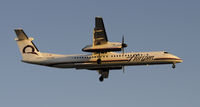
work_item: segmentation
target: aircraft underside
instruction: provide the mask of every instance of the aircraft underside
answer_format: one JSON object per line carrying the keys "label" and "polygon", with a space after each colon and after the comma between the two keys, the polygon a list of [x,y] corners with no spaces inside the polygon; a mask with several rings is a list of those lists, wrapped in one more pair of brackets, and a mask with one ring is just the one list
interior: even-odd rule
{"label": "aircraft underside", "polygon": [[[72,64],[60,63],[48,65],[48,66],[52,67],[63,68],[68,68],[83,69],[93,70],[97,70],[98,72],[101,76],[99,77],[99,81],[101,81],[101,82],[106,78],[108,78],[109,74],[109,70],[120,70],[124,68],[124,66],[128,66],[141,65],[148,65],[163,64],[172,64],[172,68],[175,68],[175,62],[173,61],[155,61],[153,62],[138,62],[126,63],[128,62],[120,63],[100,63],[102,64],[94,63],[74,63]],[[124,70],[123,71],[124,73]]]}
{"label": "aircraft underside", "polygon": [[64,63],[57,63],[45,65],[47,66],[61,68],[69,68],[84,69],[93,69],[97,70],[95,69],[111,68],[126,66],[142,65],[149,65],[164,64],[172,64],[175,62],[171,61],[172,62],[166,61],[168,62],[163,61],[163,62],[162,61],[158,62],[144,62],[128,63],[103,63],[99,64],[95,63],[71,63],[71,64],[63,62]]}

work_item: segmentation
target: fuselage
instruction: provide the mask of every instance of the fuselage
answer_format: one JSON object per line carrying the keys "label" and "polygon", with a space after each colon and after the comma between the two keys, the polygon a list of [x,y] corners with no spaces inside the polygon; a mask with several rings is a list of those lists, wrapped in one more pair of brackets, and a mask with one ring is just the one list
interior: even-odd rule
{"label": "fuselage", "polygon": [[[35,57],[37,58],[32,57],[31,59],[21,60],[24,62],[41,65],[53,67],[62,68],[68,68],[85,69],[89,69],[108,68],[119,68],[123,66],[134,65],[143,65],[162,64],[171,64],[180,63],[182,62],[181,58],[167,52],[162,51],[159,51],[155,52],[141,52],[121,53],[109,52],[98,54],[90,54],[70,55],[61,55],[45,53],[41,53],[41,55],[44,57]],[[97,61],[100,57],[101,61],[101,64],[98,64]]]}
{"label": "fuselage", "polygon": [[[103,19],[100,17],[95,17],[95,26],[93,32],[93,41],[92,45],[88,45],[81,50],[85,52],[90,52],[90,54],[68,55],[53,54],[49,53],[41,53],[33,42],[33,38],[28,37],[23,30],[24,29],[15,29],[15,32],[17,36],[15,39],[19,48],[22,57],[22,61],[28,63],[46,66],[60,68],[71,68],[80,69],[97,70],[100,75],[99,79],[101,82],[105,79],[103,78],[108,78],[110,69],[111,70],[118,69],[122,69],[124,72],[124,66],[137,65],[143,65],[164,64],[172,64],[172,68],[175,68],[175,64],[177,63],[181,63],[182,62],[181,58],[167,52],[162,51],[150,52],[136,52],[124,53],[124,48],[128,46],[127,45],[124,41],[124,36],[122,37],[122,41],[120,42],[110,42],[107,37],[106,31],[104,26]],[[121,51],[121,53],[116,53],[116,51]]]}

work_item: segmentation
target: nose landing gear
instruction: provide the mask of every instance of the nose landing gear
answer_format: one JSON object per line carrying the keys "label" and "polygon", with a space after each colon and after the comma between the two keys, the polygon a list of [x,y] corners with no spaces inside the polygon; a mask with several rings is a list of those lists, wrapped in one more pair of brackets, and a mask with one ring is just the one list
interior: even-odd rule
{"label": "nose landing gear", "polygon": [[173,69],[177,68],[176,67],[175,63],[173,63],[172,66]]}

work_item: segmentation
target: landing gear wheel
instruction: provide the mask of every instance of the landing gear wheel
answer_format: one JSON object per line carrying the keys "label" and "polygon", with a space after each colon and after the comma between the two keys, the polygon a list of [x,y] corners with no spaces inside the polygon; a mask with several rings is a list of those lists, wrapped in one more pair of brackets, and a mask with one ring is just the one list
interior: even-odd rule
{"label": "landing gear wheel", "polygon": [[175,63],[174,65],[173,63],[172,68],[175,69],[176,67]]}
{"label": "landing gear wheel", "polygon": [[101,64],[101,59],[97,59],[97,64]]}
{"label": "landing gear wheel", "polygon": [[100,83],[101,82],[105,81],[104,80],[104,79],[101,75],[99,78]]}

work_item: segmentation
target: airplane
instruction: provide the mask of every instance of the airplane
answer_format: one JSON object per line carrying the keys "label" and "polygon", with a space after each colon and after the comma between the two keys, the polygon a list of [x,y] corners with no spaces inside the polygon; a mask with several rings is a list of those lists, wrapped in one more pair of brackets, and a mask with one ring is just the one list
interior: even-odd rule
{"label": "airplane", "polygon": [[[177,66],[174,64],[183,62],[184,61],[180,58],[168,52],[164,51],[141,52],[133,52],[125,53],[124,50],[128,45],[124,42],[124,35],[122,38],[122,42],[112,42],[108,41],[108,40],[102,17],[95,17],[95,26],[93,32],[93,41],[92,45],[88,45],[82,49],[82,51],[87,52],[89,52],[89,54],[66,55],[47,53],[40,52],[36,46],[32,41],[35,40],[32,38],[27,36],[23,30],[23,29],[19,28],[14,30],[17,36],[15,39],[18,45],[20,52],[22,56],[22,62],[33,64],[41,65],[50,67],[63,68],[88,69],[86,70],[97,70],[100,75],[99,80],[101,83],[105,79],[109,77],[109,71],[112,70],[117,70],[122,69],[124,73],[124,66],[143,65],[147,65],[168,64],[172,64],[172,68],[174,68]],[[123,51],[121,52],[115,52],[117,51]]]}

